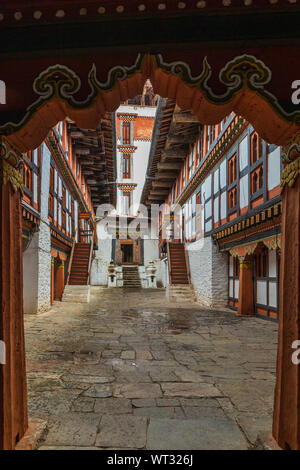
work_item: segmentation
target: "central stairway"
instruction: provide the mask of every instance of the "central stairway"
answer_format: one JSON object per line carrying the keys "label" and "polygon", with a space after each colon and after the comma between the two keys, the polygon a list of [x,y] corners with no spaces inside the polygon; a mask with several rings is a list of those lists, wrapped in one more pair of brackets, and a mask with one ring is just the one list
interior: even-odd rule
{"label": "central stairway", "polygon": [[137,266],[124,266],[124,264],[122,268],[123,272],[123,287],[130,288],[137,288],[141,287],[141,283],[138,268]]}
{"label": "central stairway", "polygon": [[190,284],[188,269],[186,257],[185,252],[185,247],[183,243],[169,242],[168,245],[168,249],[170,277],[170,284],[172,285],[176,284],[181,285]]}

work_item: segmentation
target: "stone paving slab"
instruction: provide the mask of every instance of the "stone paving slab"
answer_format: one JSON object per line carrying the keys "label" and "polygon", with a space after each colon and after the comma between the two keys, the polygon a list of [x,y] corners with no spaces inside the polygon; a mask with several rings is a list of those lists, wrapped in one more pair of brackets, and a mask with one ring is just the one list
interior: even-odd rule
{"label": "stone paving slab", "polygon": [[257,435],[271,431],[276,362],[277,324],[256,318],[243,318],[228,310],[212,310],[186,302],[175,304],[166,299],[164,290],[128,290],[91,287],[91,304],[71,304],[55,302],[50,311],[42,314],[25,316],[29,417],[46,420],[50,432],[40,449],[171,449],[237,449],[255,446]]}
{"label": "stone paving slab", "polygon": [[139,384],[134,384],[118,385],[115,387],[114,396],[122,396],[126,398],[154,398],[162,396],[161,388],[158,384],[138,383]]}
{"label": "stone paving slab", "polygon": [[211,407],[213,408],[207,407],[198,407],[186,406],[188,407],[183,407],[184,414],[188,419],[205,418],[211,418],[215,419],[226,420],[227,417],[225,413],[221,407]]}
{"label": "stone paving slab", "polygon": [[94,445],[101,417],[101,415],[86,413],[66,413],[58,416],[54,419],[52,418],[49,423],[49,432],[45,441],[45,445],[49,445],[56,446],[54,445],[86,446],[90,446]]}
{"label": "stone paving slab", "polygon": [[185,418],[185,414],[183,410],[179,407],[169,407],[165,406],[167,407],[152,407],[138,408],[134,409],[134,413],[133,411],[134,416],[145,416],[151,418],[149,417],[166,418],[183,419]]}
{"label": "stone paving slab", "polygon": [[91,376],[87,375],[88,376],[82,375],[73,375],[70,374],[62,376],[62,380],[65,382],[72,382],[87,383],[91,384],[95,383],[98,384],[102,384],[112,382],[114,381],[114,376],[107,377],[95,376],[96,375]]}
{"label": "stone paving slab", "polygon": [[96,440],[96,446],[103,447],[132,448],[140,449],[144,447],[146,443],[147,423],[147,418],[138,416],[117,415],[113,416],[105,415],[101,420],[99,433]]}
{"label": "stone paving slab", "polygon": [[96,384],[92,386],[87,390],[83,393],[83,396],[98,398],[103,397],[108,397],[112,396],[112,390],[110,386],[108,385]]}
{"label": "stone paving slab", "polygon": [[203,383],[172,382],[170,383],[162,383],[161,385],[162,391],[163,389],[164,396],[175,397],[220,397],[224,394],[218,390],[215,386],[211,384]]}
{"label": "stone paving slab", "polygon": [[246,450],[248,446],[246,441],[239,429],[233,421],[208,418],[198,419],[179,420],[171,419],[158,419],[152,418],[150,421],[148,432],[147,445],[147,449],[152,450]]}
{"label": "stone paving slab", "polygon": [[132,412],[132,408],[131,401],[125,398],[98,398],[95,400],[94,411],[97,413],[107,414],[111,415],[120,414],[127,414]]}

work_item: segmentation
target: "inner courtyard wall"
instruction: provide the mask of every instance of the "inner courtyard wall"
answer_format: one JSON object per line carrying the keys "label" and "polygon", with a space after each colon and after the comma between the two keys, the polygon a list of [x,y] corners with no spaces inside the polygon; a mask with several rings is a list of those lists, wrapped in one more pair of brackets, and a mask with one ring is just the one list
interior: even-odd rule
{"label": "inner courtyard wall", "polygon": [[215,245],[210,237],[207,237],[186,245],[190,269],[190,275],[192,284],[198,301],[203,304],[209,307],[226,307],[228,303],[228,255],[218,251],[218,247]]}
{"label": "inner courtyard wall", "polygon": [[50,153],[46,145],[43,143],[41,155],[40,176],[41,180],[40,201],[40,221],[39,230],[33,234],[32,238],[28,247],[23,254],[23,277],[24,313],[32,314],[47,311],[50,307],[51,271],[51,245],[50,228],[48,216],[49,175],[50,165]]}

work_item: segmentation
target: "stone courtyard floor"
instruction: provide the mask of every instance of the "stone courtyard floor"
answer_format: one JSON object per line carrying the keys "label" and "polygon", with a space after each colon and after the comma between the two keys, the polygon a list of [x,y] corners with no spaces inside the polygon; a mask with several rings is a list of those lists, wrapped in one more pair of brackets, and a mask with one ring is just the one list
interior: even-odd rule
{"label": "stone courtyard floor", "polygon": [[39,449],[155,449],[159,450],[234,449],[252,448],[259,432],[271,432],[277,337],[277,324],[252,317],[242,318],[229,310],[213,311],[196,304],[168,302],[164,290],[91,288],[91,303],[85,304],[56,302],[51,310],[42,314],[25,316],[29,417],[46,419],[49,431]]}

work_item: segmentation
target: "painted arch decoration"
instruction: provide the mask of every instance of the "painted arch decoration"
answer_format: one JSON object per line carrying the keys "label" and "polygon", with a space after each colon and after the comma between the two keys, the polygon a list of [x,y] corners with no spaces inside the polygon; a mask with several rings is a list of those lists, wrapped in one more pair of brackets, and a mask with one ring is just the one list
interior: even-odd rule
{"label": "painted arch decoration", "polygon": [[[195,51],[167,52],[163,54],[143,54],[123,56],[103,56],[65,57],[58,61],[57,58],[10,60],[5,63],[1,77],[7,85],[7,102],[0,107],[0,133],[23,152],[39,145],[56,123],[68,116],[82,128],[96,128],[102,116],[107,112],[115,111],[121,102],[140,94],[146,79],[150,78],[155,92],[163,97],[175,100],[182,109],[191,109],[201,122],[208,124],[216,124],[232,111],[248,119],[266,141],[281,145],[292,139],[300,129],[300,106],[292,102],[292,86],[298,66],[296,62],[298,49],[278,47],[272,50],[251,50],[239,55],[236,50]],[[17,73],[21,69],[26,70],[24,74]]]}

